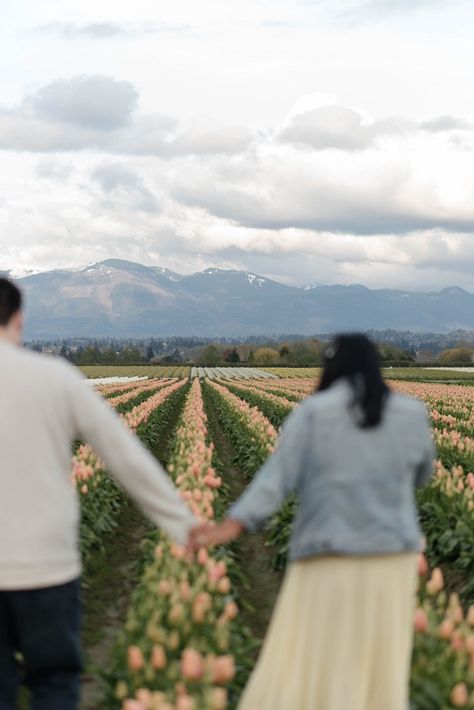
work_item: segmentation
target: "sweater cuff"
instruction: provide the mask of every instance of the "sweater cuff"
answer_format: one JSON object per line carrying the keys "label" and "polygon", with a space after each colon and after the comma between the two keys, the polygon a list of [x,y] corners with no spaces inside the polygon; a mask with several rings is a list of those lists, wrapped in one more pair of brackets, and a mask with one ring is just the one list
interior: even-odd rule
{"label": "sweater cuff", "polygon": [[260,526],[258,521],[254,521],[247,515],[245,513],[242,506],[238,503],[235,503],[229,510],[226,516],[227,519],[237,520],[240,524],[241,523],[247,533],[253,533],[257,531]]}

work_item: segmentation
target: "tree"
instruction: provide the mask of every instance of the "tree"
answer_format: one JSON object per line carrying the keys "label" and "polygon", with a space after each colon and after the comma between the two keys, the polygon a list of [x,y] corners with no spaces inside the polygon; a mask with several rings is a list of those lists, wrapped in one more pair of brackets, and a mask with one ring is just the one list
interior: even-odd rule
{"label": "tree", "polygon": [[263,365],[267,366],[277,364],[280,358],[280,355],[278,351],[272,348],[266,347],[262,347],[256,350],[254,355],[253,362],[257,365]]}
{"label": "tree", "polygon": [[209,344],[201,350],[197,358],[197,364],[210,367],[215,366],[220,362],[221,358],[221,354],[220,350],[217,345],[213,344]]}
{"label": "tree", "polygon": [[390,343],[384,342],[377,344],[377,349],[380,361],[383,363],[398,362],[414,362],[416,358],[415,353],[405,350]]}
{"label": "tree", "polygon": [[466,348],[462,348],[454,348],[442,351],[439,355],[439,361],[442,363],[447,365],[452,364],[456,364],[460,363],[469,365],[473,363],[474,357],[474,351],[470,349]]}
{"label": "tree", "polygon": [[152,360],[155,354],[154,350],[151,344],[149,344],[147,348],[146,355],[146,359],[149,363]]}
{"label": "tree", "polygon": [[240,358],[239,354],[235,348],[231,348],[233,349],[226,349],[223,354],[223,358],[225,362],[230,363],[240,363]]}

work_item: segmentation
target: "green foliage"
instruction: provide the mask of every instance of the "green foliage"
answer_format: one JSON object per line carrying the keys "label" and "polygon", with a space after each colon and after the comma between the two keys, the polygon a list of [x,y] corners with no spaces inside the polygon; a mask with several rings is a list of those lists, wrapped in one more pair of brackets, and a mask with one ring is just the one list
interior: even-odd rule
{"label": "green foliage", "polygon": [[442,351],[439,355],[438,359],[440,363],[447,365],[454,364],[454,365],[459,364],[474,365],[474,350],[464,347],[460,347]]}
{"label": "green foliage", "polygon": [[236,385],[226,382],[227,389],[253,406],[257,407],[269,420],[276,428],[280,428],[284,421],[291,411],[292,410],[288,408],[283,404],[278,404],[267,400],[263,397],[253,392],[248,391]]}
{"label": "green foliage", "polygon": [[269,366],[278,363],[280,356],[279,351],[272,348],[266,347],[261,347],[254,352],[253,362],[257,365]]}

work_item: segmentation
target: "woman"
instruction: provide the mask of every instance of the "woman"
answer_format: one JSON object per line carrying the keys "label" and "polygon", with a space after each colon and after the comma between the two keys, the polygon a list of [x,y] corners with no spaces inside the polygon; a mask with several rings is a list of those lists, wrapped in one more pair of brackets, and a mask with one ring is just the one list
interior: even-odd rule
{"label": "woman", "polygon": [[426,409],[420,402],[389,391],[382,378],[375,348],[364,335],[340,335],[326,351],[324,372],[316,394],[304,401],[285,423],[278,447],[219,526],[203,525],[193,533],[194,546],[221,544],[260,527],[280,506],[288,495],[296,492],[299,502],[290,545],[290,562],[260,658],[240,701],[239,710],[407,710],[408,688],[418,556],[421,534],[416,516],[415,487],[426,483],[432,474],[434,451]]}

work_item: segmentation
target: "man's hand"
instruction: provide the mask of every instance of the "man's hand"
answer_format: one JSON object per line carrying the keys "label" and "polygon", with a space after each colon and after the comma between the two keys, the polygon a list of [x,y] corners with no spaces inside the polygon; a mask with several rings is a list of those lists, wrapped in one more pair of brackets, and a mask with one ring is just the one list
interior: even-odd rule
{"label": "man's hand", "polygon": [[228,518],[218,525],[204,524],[196,527],[191,530],[189,543],[192,549],[196,550],[202,547],[209,547],[227,543],[241,535],[244,531],[243,525],[238,521],[234,519]]}

